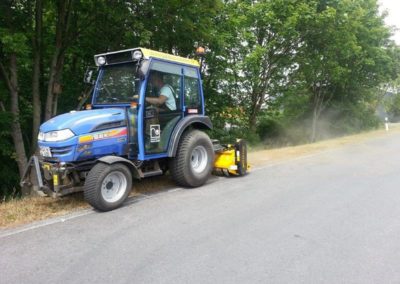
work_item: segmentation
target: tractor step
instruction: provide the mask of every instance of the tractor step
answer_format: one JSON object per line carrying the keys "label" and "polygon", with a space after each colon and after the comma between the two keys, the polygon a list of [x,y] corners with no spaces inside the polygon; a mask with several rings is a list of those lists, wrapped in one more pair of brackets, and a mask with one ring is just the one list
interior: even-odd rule
{"label": "tractor step", "polygon": [[153,165],[150,169],[148,168],[142,169],[140,170],[143,178],[144,178],[161,175],[164,173],[161,169],[158,161],[156,160]]}
{"label": "tractor step", "polygon": [[158,169],[154,170],[145,172],[143,172],[143,177],[145,178],[155,176],[162,175],[163,173],[164,172],[160,169]]}

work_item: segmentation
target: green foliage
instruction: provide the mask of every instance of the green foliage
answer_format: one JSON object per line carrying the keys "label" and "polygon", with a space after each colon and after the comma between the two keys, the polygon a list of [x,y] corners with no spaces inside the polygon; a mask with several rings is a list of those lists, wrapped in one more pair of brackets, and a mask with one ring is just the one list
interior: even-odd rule
{"label": "green foliage", "polygon": [[381,86],[383,94],[381,102],[383,105],[385,110],[389,116],[390,120],[393,121],[398,122],[400,119],[400,77],[396,78],[398,79],[393,80],[382,86]]}
{"label": "green foliage", "polygon": [[15,33],[11,34],[9,30],[2,28],[0,28],[0,41],[2,45],[3,52],[8,53],[26,54],[29,50],[27,44],[27,37],[25,34],[21,33]]}
{"label": "green foliage", "polygon": [[264,145],[272,145],[272,146],[277,144],[281,145],[284,144],[285,130],[285,129],[280,118],[278,117],[262,116],[264,117],[261,117],[258,125],[257,126],[257,133],[261,140]]}
{"label": "green foliage", "polygon": [[387,107],[388,112],[391,116],[397,118],[397,120],[400,116],[400,94],[395,94],[393,99],[390,102]]}
{"label": "green foliage", "polygon": [[0,204],[4,198],[14,197],[18,194],[18,190],[17,185],[19,181],[18,169],[14,160],[15,158],[14,150],[11,138],[10,137],[10,130],[9,125],[11,124],[12,118],[11,114],[7,112],[0,111],[0,142],[1,140],[0,149],[0,181],[1,179],[0,188]]}
{"label": "green foliage", "polygon": [[348,105],[345,107],[339,105],[334,107],[341,111],[339,116],[332,123],[331,127],[333,136],[356,133],[362,131],[379,127],[381,123],[380,119],[374,114],[376,110],[371,108],[367,105]]}

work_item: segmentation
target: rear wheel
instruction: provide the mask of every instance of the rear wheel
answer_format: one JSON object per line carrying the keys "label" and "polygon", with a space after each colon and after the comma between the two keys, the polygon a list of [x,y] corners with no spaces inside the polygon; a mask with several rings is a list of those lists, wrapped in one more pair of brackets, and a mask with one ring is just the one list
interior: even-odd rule
{"label": "rear wheel", "polygon": [[203,185],[207,180],[212,170],[214,159],[214,154],[211,140],[204,132],[197,130],[190,130],[184,134],[179,143],[176,156],[170,160],[170,170],[173,178],[179,185],[190,187],[195,187]]}
{"label": "rear wheel", "polygon": [[101,211],[110,211],[120,206],[127,197],[132,187],[132,176],[130,170],[124,165],[120,163],[113,164],[111,165],[102,163],[98,163],[90,171],[86,179],[84,189],[84,196],[86,201],[95,208]]}

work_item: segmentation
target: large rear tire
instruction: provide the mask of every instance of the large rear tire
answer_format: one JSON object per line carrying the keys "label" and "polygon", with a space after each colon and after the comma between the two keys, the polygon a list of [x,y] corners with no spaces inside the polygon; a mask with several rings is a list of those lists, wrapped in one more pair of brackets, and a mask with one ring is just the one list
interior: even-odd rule
{"label": "large rear tire", "polygon": [[84,197],[87,202],[96,209],[102,211],[109,211],[118,208],[126,199],[132,187],[132,176],[130,170],[124,165],[120,163],[116,163],[111,165],[103,163],[98,163],[92,168],[87,176],[84,187]]}
{"label": "large rear tire", "polygon": [[176,156],[170,160],[170,165],[169,167],[172,177],[179,185],[187,187],[197,187],[202,185],[206,182],[210,175],[213,167],[214,159],[214,153],[212,143],[207,134],[198,130],[189,130],[183,134],[179,143]]}

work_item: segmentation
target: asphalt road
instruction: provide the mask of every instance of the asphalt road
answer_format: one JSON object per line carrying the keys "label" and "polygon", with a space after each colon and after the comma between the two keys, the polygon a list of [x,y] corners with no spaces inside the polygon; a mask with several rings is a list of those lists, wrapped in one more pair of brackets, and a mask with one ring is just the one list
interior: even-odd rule
{"label": "asphalt road", "polygon": [[400,283],[400,133],[358,144],[255,169],[245,178],[212,178],[206,186],[192,190],[178,189],[132,200],[122,208],[108,213],[85,211],[65,219],[56,219],[11,231],[0,231],[0,283],[364,283]]}

